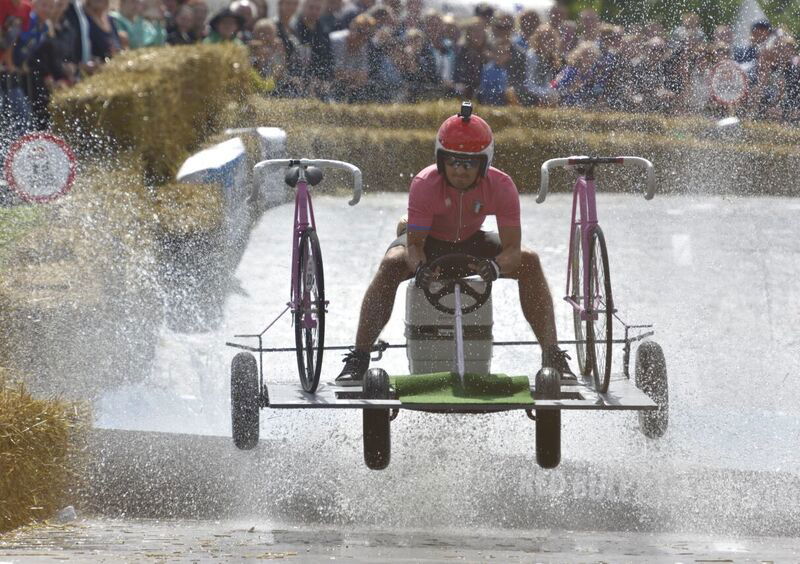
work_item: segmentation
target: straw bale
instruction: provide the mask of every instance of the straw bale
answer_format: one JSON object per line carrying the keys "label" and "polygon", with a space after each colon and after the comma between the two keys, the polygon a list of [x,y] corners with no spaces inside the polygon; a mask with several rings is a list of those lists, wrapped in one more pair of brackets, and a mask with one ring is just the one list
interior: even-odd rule
{"label": "straw bale", "polygon": [[[437,129],[443,120],[457,112],[458,107],[455,101],[436,101],[417,104],[328,104],[315,100],[302,100],[254,97],[249,99],[260,122],[284,128],[303,124],[348,127],[368,127],[386,129]],[[640,114],[584,111],[571,108],[535,108],[478,106],[475,111],[488,120],[494,131],[498,132],[506,128],[523,127],[538,129],[548,129],[552,128],[600,132],[620,130],[631,130],[665,134],[678,131],[697,132],[712,126],[714,122],[706,118],[696,117],[667,118],[654,114]]]}
{"label": "straw bale", "polygon": [[183,160],[218,124],[219,113],[230,101],[241,99],[252,88],[246,50],[234,45],[195,45],[135,50],[115,58],[100,72],[70,89],[58,92],[52,102],[55,129],[76,144],[96,149],[105,144],[114,149],[133,149],[141,155],[146,177],[156,183],[163,183],[172,178]]}
{"label": "straw bale", "polygon": [[218,230],[222,227],[225,212],[224,207],[224,198],[221,188],[215,184],[172,183],[158,187],[155,199],[155,212],[162,235],[170,238],[212,233]]}
{"label": "straw bale", "polygon": [[70,403],[55,399],[40,399],[32,397],[21,384],[11,382],[8,371],[0,368],[0,470],[0,532],[7,531],[34,520],[49,518],[65,504],[69,488],[77,482],[84,463],[84,442],[89,420],[87,407],[82,404]]}

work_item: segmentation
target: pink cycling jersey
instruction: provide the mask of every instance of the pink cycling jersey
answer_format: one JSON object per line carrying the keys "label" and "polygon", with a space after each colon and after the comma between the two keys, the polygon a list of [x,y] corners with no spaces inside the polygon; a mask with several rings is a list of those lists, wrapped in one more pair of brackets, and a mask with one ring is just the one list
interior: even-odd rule
{"label": "pink cycling jersey", "polygon": [[443,175],[439,174],[436,165],[431,165],[416,175],[411,184],[408,205],[408,231],[427,231],[429,235],[437,239],[454,242],[465,240],[477,232],[488,215],[495,215],[499,227],[520,227],[520,207],[518,190],[509,175],[491,166],[486,176],[480,178],[477,186],[466,192],[460,192],[446,183]]}

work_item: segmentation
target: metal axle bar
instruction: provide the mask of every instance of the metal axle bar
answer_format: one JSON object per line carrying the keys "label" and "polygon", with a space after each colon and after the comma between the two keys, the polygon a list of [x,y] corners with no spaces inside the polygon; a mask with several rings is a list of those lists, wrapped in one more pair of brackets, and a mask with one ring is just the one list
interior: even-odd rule
{"label": "metal axle bar", "polygon": [[[252,352],[296,352],[296,347],[259,348],[232,342],[226,342],[226,346]],[[500,341],[493,343],[493,346],[526,346],[539,345],[539,341]],[[383,344],[374,346],[371,352],[382,352],[388,349],[401,348],[407,348],[407,344]],[[561,345],[580,344],[586,344],[587,340],[566,340],[557,342]],[[325,346],[322,350],[351,350],[353,346]],[[624,344],[629,342],[639,340],[636,338],[632,338],[628,340],[622,339],[612,339],[611,344]],[[599,340],[595,342],[603,343],[607,341]]]}

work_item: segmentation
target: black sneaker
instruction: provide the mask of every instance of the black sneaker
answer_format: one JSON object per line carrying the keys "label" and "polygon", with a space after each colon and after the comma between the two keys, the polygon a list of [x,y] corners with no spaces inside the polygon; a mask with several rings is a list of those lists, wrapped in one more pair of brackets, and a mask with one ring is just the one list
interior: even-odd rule
{"label": "black sneaker", "polygon": [[343,361],[345,364],[341,372],[335,380],[335,385],[343,387],[358,387],[363,385],[364,376],[369,366],[370,357],[370,353],[353,350],[345,355]]}
{"label": "black sneaker", "polygon": [[542,366],[553,368],[560,372],[562,378],[571,379],[576,379],[575,375],[571,370],[567,361],[570,357],[565,350],[559,349],[557,345],[552,345],[546,349],[543,349],[542,354]]}

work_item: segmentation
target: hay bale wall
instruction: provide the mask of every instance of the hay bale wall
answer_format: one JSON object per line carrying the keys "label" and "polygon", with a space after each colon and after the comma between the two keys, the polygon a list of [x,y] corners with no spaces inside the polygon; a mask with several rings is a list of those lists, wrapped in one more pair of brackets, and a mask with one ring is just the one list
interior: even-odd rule
{"label": "hay bale wall", "polygon": [[[714,120],[693,116],[671,118],[648,114],[601,113],[570,109],[480,107],[476,110],[488,120],[496,135],[496,165],[510,173],[523,193],[538,190],[541,163],[550,158],[579,154],[602,155],[635,155],[649,158],[656,166],[659,191],[788,195],[796,192],[789,173],[800,163],[800,130],[768,123],[744,122],[734,133],[723,137]],[[309,100],[284,100],[252,96],[246,109],[228,117],[234,127],[255,123],[285,128],[289,135],[289,153],[294,156],[338,158],[352,161],[363,168],[365,183],[375,190],[407,190],[408,177],[433,161],[433,136],[441,122],[456,111],[458,105],[453,101],[408,105],[331,105]],[[603,176],[603,187],[608,190],[632,190],[644,178],[639,172],[608,169]],[[554,175],[555,190],[569,188],[567,174]]]}

